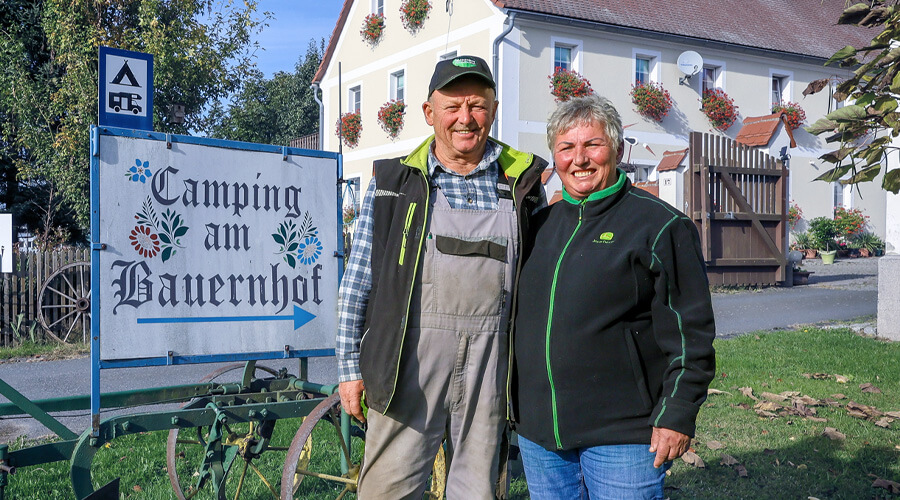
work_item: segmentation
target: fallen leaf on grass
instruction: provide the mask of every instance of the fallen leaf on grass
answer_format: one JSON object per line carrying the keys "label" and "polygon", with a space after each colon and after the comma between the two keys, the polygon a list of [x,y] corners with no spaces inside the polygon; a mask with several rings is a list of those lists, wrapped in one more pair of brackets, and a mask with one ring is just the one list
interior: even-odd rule
{"label": "fallen leaf on grass", "polygon": [[889,428],[891,423],[895,419],[888,417],[882,417],[875,422],[875,425],[884,428]]}
{"label": "fallen leaf on grass", "polygon": [[708,441],[706,444],[707,447],[713,450],[725,449],[726,445],[718,441]]}
{"label": "fallen leaf on grass", "polygon": [[791,400],[795,403],[799,402],[807,406],[822,406],[826,403],[806,395],[802,395]]}
{"label": "fallen leaf on grass", "polygon": [[747,478],[749,477],[747,469],[743,465],[739,464],[734,467],[734,468],[736,472],[737,472],[739,477],[743,478]]}
{"label": "fallen leaf on grass", "polygon": [[872,487],[881,488],[888,490],[891,494],[900,494],[900,483],[884,479],[878,478],[872,483]]}
{"label": "fallen leaf on grass", "polygon": [[738,460],[733,457],[733,456],[726,454],[722,454],[720,464],[723,465],[727,466],[731,466],[739,464]]}
{"label": "fallen leaf on grass", "polygon": [[741,404],[733,404],[732,407],[747,410],[751,409],[750,408],[750,406],[748,404],[744,403],[739,403]]}
{"label": "fallen leaf on grass", "polygon": [[885,415],[890,416],[890,417],[900,419],[900,411],[891,411],[889,412],[885,412]]}
{"label": "fallen leaf on grass", "polygon": [[784,401],[788,399],[788,397],[780,394],[776,394],[768,392],[762,392],[760,395],[761,398],[766,399],[773,402]]}
{"label": "fallen leaf on grass", "polygon": [[717,395],[726,394],[731,395],[731,394],[725,391],[717,390],[719,389],[708,388],[707,392],[709,396],[710,395]]}
{"label": "fallen leaf on grass", "polygon": [[826,418],[810,416],[807,417],[807,419],[814,422],[818,422],[823,423],[828,421]]}
{"label": "fallen leaf on grass", "polygon": [[882,416],[882,412],[871,406],[859,404],[853,401],[849,401],[846,406],[846,409],[849,415],[856,418],[874,420]]}
{"label": "fallen leaf on grass", "polygon": [[754,404],[754,409],[765,411],[772,412],[784,409],[784,407],[774,402],[768,401],[761,401],[755,405]]}
{"label": "fallen leaf on grass", "polygon": [[777,414],[770,412],[762,410],[755,410],[756,414],[761,417],[766,418],[777,418],[778,416]]}
{"label": "fallen leaf on grass", "polygon": [[137,492],[141,492],[142,490],[142,488],[138,485],[134,485],[133,488],[134,491]]}
{"label": "fallen leaf on grass", "polygon": [[847,436],[834,428],[830,427],[826,427],[823,432],[822,435],[827,437],[832,440],[844,440]]}
{"label": "fallen leaf on grass", "polygon": [[827,379],[831,377],[831,375],[824,373],[804,373],[801,375],[809,379],[820,380]]}
{"label": "fallen leaf on grass", "polygon": [[838,400],[846,399],[847,397],[847,396],[841,393],[839,393],[831,395],[831,398]]}
{"label": "fallen leaf on grass", "polygon": [[743,395],[755,401],[759,401],[759,399],[754,396],[752,388],[748,387],[742,387],[738,389]]}
{"label": "fallen leaf on grass", "polygon": [[701,458],[695,453],[691,451],[686,451],[681,458],[684,462],[697,468],[706,468],[705,464]]}
{"label": "fallen leaf on grass", "polygon": [[863,383],[865,384],[860,384],[859,389],[864,393],[868,393],[881,394],[882,392],[879,388],[870,383]]}
{"label": "fallen leaf on grass", "polygon": [[835,375],[835,378],[836,382],[841,383],[846,383],[849,381],[849,377],[844,376],[840,375]]}

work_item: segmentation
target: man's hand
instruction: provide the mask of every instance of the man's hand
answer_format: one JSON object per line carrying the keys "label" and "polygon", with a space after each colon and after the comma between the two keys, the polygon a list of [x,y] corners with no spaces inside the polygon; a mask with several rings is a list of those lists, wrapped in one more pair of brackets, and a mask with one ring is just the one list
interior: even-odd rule
{"label": "man's hand", "polygon": [[664,428],[653,427],[650,447],[648,452],[657,454],[654,463],[654,467],[658,468],[666,462],[679,457],[685,453],[689,447],[691,438],[686,435],[676,431]]}
{"label": "man's hand", "polygon": [[356,380],[352,381],[342,382],[339,385],[339,391],[342,406],[345,412],[354,417],[361,422],[365,422],[365,418],[362,411],[361,402],[362,394],[364,390],[364,385],[362,380]]}

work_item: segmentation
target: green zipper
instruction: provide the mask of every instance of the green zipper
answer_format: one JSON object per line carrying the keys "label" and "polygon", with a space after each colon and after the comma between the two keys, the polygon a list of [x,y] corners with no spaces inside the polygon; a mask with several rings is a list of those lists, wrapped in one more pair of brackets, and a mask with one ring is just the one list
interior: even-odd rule
{"label": "green zipper", "polygon": [[554,301],[555,297],[557,280],[561,264],[568,248],[581,226],[584,207],[583,201],[579,208],[579,218],[577,224],[560,255],[555,268],[550,294],[550,300],[548,317],[546,329],[546,339],[545,352],[547,371],[550,387],[554,436],[556,441],[557,448],[562,450],[562,445],[559,430],[558,414],[556,393],[553,378],[550,355],[551,339],[551,328],[554,310]]}
{"label": "green zipper", "polygon": [[406,214],[405,224],[403,232],[403,238],[400,251],[399,258],[399,265],[404,265],[408,237],[411,224],[412,223],[415,209],[418,203],[414,202],[409,205],[407,215]]}

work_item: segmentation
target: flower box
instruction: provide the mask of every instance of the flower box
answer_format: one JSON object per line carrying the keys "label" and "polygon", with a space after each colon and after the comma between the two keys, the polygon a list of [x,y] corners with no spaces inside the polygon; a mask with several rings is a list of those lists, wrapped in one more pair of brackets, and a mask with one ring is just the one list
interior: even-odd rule
{"label": "flower box", "polygon": [[343,113],[338,121],[336,128],[336,135],[341,138],[345,145],[352,148],[357,146],[361,133],[362,128],[360,111]]}
{"label": "flower box", "polygon": [[557,102],[563,102],[575,97],[582,97],[594,93],[589,81],[577,72],[560,68],[556,68],[553,75],[549,76],[551,92]]}
{"label": "flower box", "polygon": [[387,102],[379,109],[378,116],[378,121],[384,131],[388,133],[389,138],[393,140],[398,136],[404,125],[404,118],[406,106],[402,100],[392,100]]}
{"label": "flower box", "polygon": [[738,107],[730,97],[721,89],[705,90],[701,100],[702,110],[714,128],[721,131],[727,130],[736,120]]}
{"label": "flower box", "polygon": [[798,128],[805,122],[806,118],[805,112],[799,104],[794,102],[781,102],[772,104],[772,113],[777,113],[784,110],[787,124],[792,131]]}
{"label": "flower box", "polygon": [[673,103],[672,99],[669,93],[660,83],[651,82],[647,84],[637,83],[631,87],[630,95],[638,113],[645,117],[658,122],[662,121],[672,107]]}
{"label": "flower box", "polygon": [[376,14],[374,13],[366,16],[360,34],[365,42],[372,46],[378,45],[383,35],[385,27],[385,18],[383,14]]}
{"label": "flower box", "polygon": [[431,3],[427,0],[405,0],[401,5],[400,9],[402,22],[405,28],[411,33],[416,33],[423,25],[429,14],[432,7]]}

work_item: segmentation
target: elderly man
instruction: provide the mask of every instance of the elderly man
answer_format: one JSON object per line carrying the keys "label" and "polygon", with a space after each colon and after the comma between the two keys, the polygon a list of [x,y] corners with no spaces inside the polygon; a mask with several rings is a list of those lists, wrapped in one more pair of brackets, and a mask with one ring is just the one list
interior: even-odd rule
{"label": "elderly man", "polygon": [[504,427],[508,358],[508,332],[520,245],[528,231],[530,214],[546,204],[539,177],[547,162],[531,154],[519,152],[487,136],[497,111],[496,86],[486,62],[475,56],[462,56],[437,63],[422,112],[435,133],[406,157],[374,162],[374,177],[364,197],[350,259],[340,290],[337,350],[342,405],[347,412],[362,421],[366,419],[361,408],[362,394],[369,409],[365,453],[359,486],[360,499],[421,499],[437,451],[446,435],[449,462],[447,498],[468,500],[492,498],[498,473],[499,446]]}

